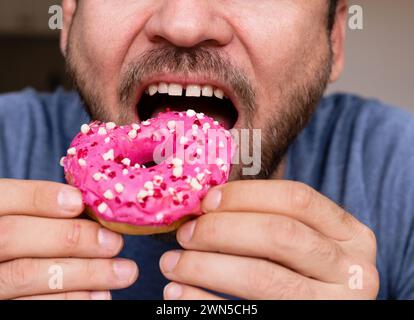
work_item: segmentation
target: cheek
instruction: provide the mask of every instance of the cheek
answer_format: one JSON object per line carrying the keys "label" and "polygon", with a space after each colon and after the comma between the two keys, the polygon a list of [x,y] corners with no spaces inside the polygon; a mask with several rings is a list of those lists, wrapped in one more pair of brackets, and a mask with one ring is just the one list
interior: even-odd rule
{"label": "cheek", "polygon": [[94,1],[85,2],[79,15],[78,20],[82,23],[78,23],[76,33],[77,49],[84,64],[97,83],[101,83],[105,85],[110,85],[108,89],[113,88],[119,79],[121,68],[131,44],[136,38],[145,23],[148,13],[147,6],[149,1],[128,1],[124,0],[121,5],[119,0],[112,1],[101,1],[99,5],[92,5]]}
{"label": "cheek", "polygon": [[[256,87],[258,103],[262,109],[273,107],[283,98],[281,88],[285,92],[296,83],[302,82],[311,65],[316,64],[321,55],[325,55],[328,49],[326,27],[324,23],[324,12],[323,7],[306,7],[301,3],[293,1],[288,3],[281,0],[279,4],[272,2],[272,9],[257,6],[249,8],[256,14],[249,14],[241,12],[237,16],[235,27],[238,31],[240,42],[248,56]],[[257,20],[257,16],[262,17]]]}

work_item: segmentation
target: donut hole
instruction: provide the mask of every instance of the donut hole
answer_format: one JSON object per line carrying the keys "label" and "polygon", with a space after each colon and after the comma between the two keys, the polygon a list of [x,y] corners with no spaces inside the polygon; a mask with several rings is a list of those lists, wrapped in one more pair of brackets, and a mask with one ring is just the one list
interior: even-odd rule
{"label": "donut hole", "polygon": [[[137,140],[131,141],[127,140],[127,139],[118,144],[118,154],[115,154],[116,162],[122,163],[123,159],[128,158],[130,161],[130,167],[133,167],[138,164],[140,167],[144,166],[148,168],[154,167],[158,165],[167,158],[173,155],[175,151],[175,147],[171,150],[163,147],[166,140],[162,139],[159,141],[155,141],[152,139]],[[173,139],[173,135],[167,138],[169,139]]]}

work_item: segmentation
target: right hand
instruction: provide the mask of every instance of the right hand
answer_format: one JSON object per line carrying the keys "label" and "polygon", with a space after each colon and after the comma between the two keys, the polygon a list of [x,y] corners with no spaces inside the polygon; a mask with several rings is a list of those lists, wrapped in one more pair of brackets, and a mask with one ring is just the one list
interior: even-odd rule
{"label": "right hand", "polygon": [[[84,209],[80,191],[70,186],[51,182],[0,179],[0,299],[111,299],[109,290],[125,288],[136,282],[139,270],[133,261],[122,259],[113,259],[120,251],[123,246],[123,240],[120,235],[112,232],[89,220],[71,219],[81,214]],[[54,275],[56,268],[62,271],[63,288],[57,289],[50,285],[50,280]]]}

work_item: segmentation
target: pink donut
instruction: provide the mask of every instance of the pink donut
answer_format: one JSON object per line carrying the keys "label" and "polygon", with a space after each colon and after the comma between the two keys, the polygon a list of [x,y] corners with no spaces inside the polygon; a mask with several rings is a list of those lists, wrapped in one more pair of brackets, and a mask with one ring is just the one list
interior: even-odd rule
{"label": "pink donut", "polygon": [[[235,148],[231,134],[221,125],[209,117],[191,110],[184,112],[171,112],[167,110],[156,117],[143,122],[122,126],[111,123],[94,122],[82,125],[80,133],[74,138],[66,155],[61,161],[68,182],[80,190],[89,213],[105,226],[119,232],[133,234],[145,234],[167,232],[174,229],[189,216],[200,215],[200,203],[210,187],[227,182]],[[154,165],[145,167],[149,162]]]}

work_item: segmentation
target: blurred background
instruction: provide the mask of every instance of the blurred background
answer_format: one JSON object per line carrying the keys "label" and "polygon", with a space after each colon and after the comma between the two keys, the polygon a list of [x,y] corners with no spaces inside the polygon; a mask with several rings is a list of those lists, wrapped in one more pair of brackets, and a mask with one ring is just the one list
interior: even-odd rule
{"label": "blurred background", "polygon": [[[347,60],[345,72],[340,80],[328,88],[327,93],[341,91],[357,93],[367,97],[374,97],[410,110],[414,111],[414,35],[414,0],[354,0],[349,3],[362,5],[364,16],[364,30],[348,30],[346,50]],[[51,16],[48,12],[50,6],[61,3],[57,0],[0,0],[0,93],[19,90],[29,86],[41,91],[50,91],[60,85],[70,87],[64,71],[64,62],[59,50],[58,38],[59,30],[50,30],[47,25]]]}

